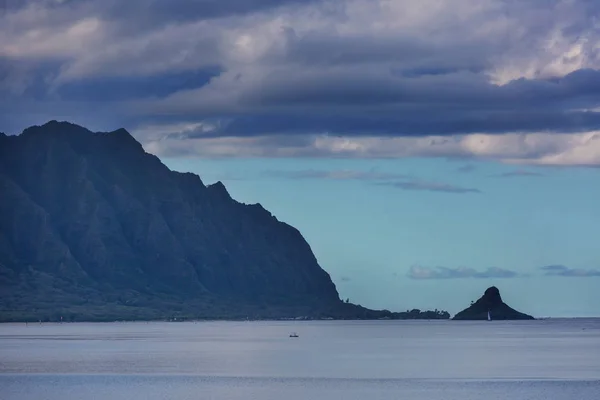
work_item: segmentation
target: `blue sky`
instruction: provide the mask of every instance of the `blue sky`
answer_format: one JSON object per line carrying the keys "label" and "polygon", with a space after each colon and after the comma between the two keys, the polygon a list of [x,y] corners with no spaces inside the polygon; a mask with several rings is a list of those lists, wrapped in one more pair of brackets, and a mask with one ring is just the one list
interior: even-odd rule
{"label": "blue sky", "polygon": [[[172,169],[199,173],[205,182],[223,181],[234,198],[247,203],[259,202],[282,220],[299,228],[311,246],[321,264],[331,275],[342,297],[372,307],[399,309],[413,307],[446,309],[455,313],[477,297],[490,285],[498,285],[508,304],[539,316],[575,316],[598,315],[600,272],[600,254],[597,249],[600,189],[600,169],[587,169],[507,166],[493,162],[469,162],[441,159],[411,158],[383,160],[245,158],[205,159],[180,157],[162,159]],[[421,182],[420,185],[393,186],[388,184],[399,181]],[[451,191],[440,191],[438,185],[442,181]],[[459,188],[478,190],[461,193],[452,191]],[[542,269],[549,266],[563,266],[563,269]],[[549,276],[551,271],[562,274]]]}
{"label": "blue sky", "polygon": [[372,308],[444,308],[454,312],[478,297],[491,283],[499,286],[506,300],[517,308],[536,315],[600,315],[600,252],[595,245],[600,229],[600,55],[599,2],[590,0],[301,0],[12,0],[7,0],[0,11],[0,131],[16,135],[29,126],[53,120],[67,120],[98,132],[126,128],[152,153],[176,170],[197,172],[207,183],[222,179],[236,200],[261,203],[281,219],[301,229],[324,268],[330,272],[342,296]]}

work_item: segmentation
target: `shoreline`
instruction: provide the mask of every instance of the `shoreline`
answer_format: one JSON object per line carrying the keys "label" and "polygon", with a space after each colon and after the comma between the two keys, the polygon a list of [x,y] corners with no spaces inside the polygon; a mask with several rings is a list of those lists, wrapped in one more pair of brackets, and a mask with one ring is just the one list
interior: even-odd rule
{"label": "shoreline", "polygon": [[[25,324],[32,325],[52,325],[75,324],[113,324],[117,323],[126,324],[161,323],[198,323],[221,322],[319,322],[396,322],[400,321],[405,322],[436,322],[440,321],[447,322],[454,322],[458,325],[463,325],[468,322],[475,323],[488,323],[488,321],[480,320],[465,320],[441,319],[421,319],[417,318],[409,319],[352,319],[348,318],[344,319],[285,319],[231,319],[223,318],[221,319],[211,318],[205,319],[197,319],[175,320],[162,319],[140,320],[114,320],[96,321],[92,320],[70,321],[42,321],[41,323],[38,321],[1,321],[0,326],[5,325],[21,325]],[[551,321],[565,321],[600,320],[600,316],[578,316],[568,317],[562,316],[560,317],[549,317],[539,318],[532,320],[496,320],[495,323],[521,323]]]}
{"label": "shoreline", "polygon": [[0,321],[0,324],[62,324],[85,323],[127,323],[162,322],[176,323],[195,322],[313,322],[317,321],[322,322],[345,321],[450,321],[451,318],[356,318],[302,318],[298,319],[294,318],[251,318],[247,319],[239,318],[192,318],[176,319],[160,318],[158,319],[104,319],[100,320],[94,319],[85,319],[73,321],[45,320],[10,320]]}

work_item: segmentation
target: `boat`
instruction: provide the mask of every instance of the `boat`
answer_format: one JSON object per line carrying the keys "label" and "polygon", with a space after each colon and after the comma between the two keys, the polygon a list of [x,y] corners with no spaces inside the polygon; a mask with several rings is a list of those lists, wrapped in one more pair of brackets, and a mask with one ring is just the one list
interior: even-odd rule
{"label": "boat", "polygon": [[292,338],[297,338],[299,337],[297,333],[294,332],[290,334],[289,337]]}
{"label": "boat", "polygon": [[487,315],[487,320],[490,321],[491,321],[491,317],[489,309]]}

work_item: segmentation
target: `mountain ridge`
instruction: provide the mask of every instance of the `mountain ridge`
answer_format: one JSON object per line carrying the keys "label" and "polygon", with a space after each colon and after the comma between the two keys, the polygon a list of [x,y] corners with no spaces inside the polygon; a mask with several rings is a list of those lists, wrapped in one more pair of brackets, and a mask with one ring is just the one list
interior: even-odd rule
{"label": "mountain ridge", "polygon": [[373,310],[342,302],[330,275],[321,268],[308,244],[297,229],[279,220],[259,204],[245,204],[233,200],[222,181],[206,186],[198,175],[171,171],[156,156],[146,153],[140,143],[125,129],[108,132],[93,132],[74,123],[53,121],[43,125],[30,127],[17,136],[0,136],[0,187],[4,195],[0,207],[0,320],[37,319],[57,319],[59,314],[67,314],[72,320],[98,320],[116,318],[149,319],[173,315],[192,318],[236,318],[251,315],[262,318],[298,316],[346,318],[382,318],[449,317],[441,313],[395,313]]}

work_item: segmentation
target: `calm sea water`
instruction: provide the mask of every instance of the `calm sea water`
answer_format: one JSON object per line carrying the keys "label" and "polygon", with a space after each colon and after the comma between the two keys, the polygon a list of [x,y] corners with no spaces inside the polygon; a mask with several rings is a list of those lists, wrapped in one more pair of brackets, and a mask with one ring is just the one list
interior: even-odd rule
{"label": "calm sea water", "polygon": [[[328,321],[316,322],[242,322],[59,324],[0,324],[0,398],[4,400],[22,399],[49,400],[88,399],[250,399],[255,400],[342,399],[346,400],[363,399],[467,400],[474,399],[600,399],[600,319],[595,319],[550,320],[515,322],[397,321],[355,322]],[[299,333],[300,338],[289,338],[291,331]]]}

